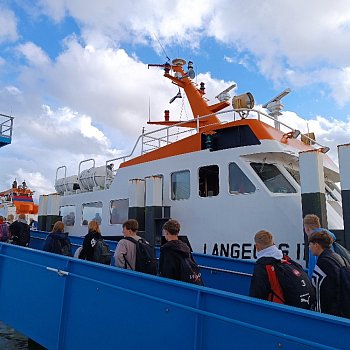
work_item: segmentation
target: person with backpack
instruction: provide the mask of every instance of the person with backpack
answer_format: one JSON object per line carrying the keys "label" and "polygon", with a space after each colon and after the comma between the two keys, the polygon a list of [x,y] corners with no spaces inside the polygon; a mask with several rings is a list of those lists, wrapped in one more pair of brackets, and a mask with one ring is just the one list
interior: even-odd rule
{"label": "person with backpack", "polygon": [[159,274],[160,276],[176,280],[199,285],[203,285],[203,282],[200,270],[192,256],[191,251],[188,245],[180,240],[178,236],[180,231],[180,225],[178,221],[174,220],[168,220],[163,226],[163,234],[167,242],[160,247]]}
{"label": "person with backpack", "polygon": [[312,254],[318,257],[316,265],[313,271],[312,282],[316,290],[316,311],[342,317],[342,301],[339,295],[341,278],[340,274],[341,268],[346,265],[343,259],[339,254],[332,251],[331,248],[333,241],[327,231],[319,231],[311,234],[309,238],[309,248]]}
{"label": "person with backpack", "polygon": [[278,303],[308,309],[314,309],[315,295],[314,289],[306,273],[301,266],[287,256],[283,256],[282,251],[276,247],[273,241],[273,237],[271,233],[265,230],[258,231],[254,237],[257,259],[253,274],[251,281],[249,295],[253,297]]}
{"label": "person with backpack", "polygon": [[156,275],[158,270],[156,256],[154,247],[150,245],[147,241],[138,235],[138,222],[134,219],[129,219],[123,223],[123,234],[124,238],[119,241],[114,254],[115,264],[118,268],[119,267],[149,274]]}
{"label": "person with backpack", "polygon": [[88,224],[88,232],[83,241],[82,249],[79,256],[79,259],[84,259],[90,261],[101,263],[108,265],[110,265],[112,255],[109,248],[108,244],[104,241],[100,230],[99,223],[95,220],[91,220]]}
{"label": "person with backpack", "polygon": [[26,220],[25,214],[19,214],[18,219],[12,223],[9,227],[10,233],[12,238],[12,242],[13,244],[26,247],[29,246],[30,238],[30,228]]}
{"label": "person with backpack", "polygon": [[72,256],[71,247],[71,243],[69,238],[68,233],[64,232],[64,224],[62,221],[58,221],[54,224],[52,232],[51,231],[47,236],[43,247],[43,251],[45,251],[61,255]]}
{"label": "person with backpack", "polygon": [[4,217],[2,216],[0,216],[0,241],[3,242],[8,242],[10,238],[9,227],[9,225],[5,222],[4,221]]}
{"label": "person with backpack", "polygon": [[[306,234],[307,238],[305,246],[306,248],[308,245],[308,240],[311,234],[315,232],[325,231],[331,237],[333,242],[337,239],[336,238],[334,234],[330,231],[321,227],[320,220],[318,216],[314,214],[309,214],[305,216],[303,220],[304,230]],[[310,250],[311,249],[308,250],[307,259],[308,275],[311,280],[312,277],[314,268],[315,268],[317,261],[317,256],[314,256]],[[334,250],[333,246],[332,249]]]}

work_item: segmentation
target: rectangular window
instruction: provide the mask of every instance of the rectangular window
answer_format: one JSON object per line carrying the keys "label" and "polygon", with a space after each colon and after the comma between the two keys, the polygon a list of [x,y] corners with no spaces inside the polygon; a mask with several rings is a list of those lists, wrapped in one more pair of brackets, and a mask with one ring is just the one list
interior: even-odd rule
{"label": "rectangular window", "polygon": [[272,164],[260,163],[251,163],[251,165],[254,170],[270,191],[274,193],[296,193],[295,189],[289,182],[281,172],[278,167]]}
{"label": "rectangular window", "polygon": [[110,224],[123,224],[128,218],[129,200],[127,199],[122,199],[118,200],[112,200],[110,203]]}
{"label": "rectangular window", "polygon": [[91,203],[84,203],[83,206],[82,225],[86,225],[92,220],[94,220],[98,222],[98,224],[101,224],[102,220],[102,202],[95,202]]}
{"label": "rectangular window", "polygon": [[75,206],[64,206],[60,207],[60,215],[62,218],[62,220],[66,227],[67,226],[74,226],[75,222],[75,218],[76,212]]}
{"label": "rectangular window", "polygon": [[229,192],[232,194],[244,194],[251,193],[255,192],[256,188],[254,185],[243,172],[236,163],[230,163],[229,166]]}
{"label": "rectangular window", "polygon": [[199,168],[199,196],[202,197],[208,197],[217,196],[219,193],[219,167],[216,165],[210,165],[212,166],[207,166]]}
{"label": "rectangular window", "polygon": [[183,170],[185,171],[180,171],[172,173],[171,176],[171,199],[174,200],[188,199],[190,196],[190,171],[188,170]]}

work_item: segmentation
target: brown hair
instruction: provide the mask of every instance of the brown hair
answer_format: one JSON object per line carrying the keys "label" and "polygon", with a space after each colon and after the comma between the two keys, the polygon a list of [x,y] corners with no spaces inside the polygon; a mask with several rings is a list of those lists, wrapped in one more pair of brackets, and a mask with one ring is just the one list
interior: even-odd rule
{"label": "brown hair", "polygon": [[271,233],[265,230],[260,230],[260,231],[256,233],[254,239],[255,243],[259,244],[263,247],[266,248],[273,245],[273,237]]}
{"label": "brown hair", "polygon": [[304,217],[303,222],[304,226],[305,226],[312,230],[317,228],[321,228],[320,220],[318,216],[314,214],[309,214]]}
{"label": "brown hair", "polygon": [[99,225],[97,221],[95,220],[91,220],[88,225],[88,231],[91,232],[89,231],[94,231],[101,234]]}
{"label": "brown hair", "polygon": [[334,240],[333,239],[326,231],[319,231],[311,234],[309,238],[309,243],[317,243],[324,249],[331,248],[331,244],[332,245]]}
{"label": "brown hair", "polygon": [[125,221],[122,226],[122,227],[128,229],[126,230],[130,230],[136,233],[137,232],[139,227],[138,222],[138,221],[134,219],[130,219],[126,221]]}
{"label": "brown hair", "polygon": [[64,232],[64,223],[61,221],[57,221],[54,225],[52,231],[53,232]]}
{"label": "brown hair", "polygon": [[178,221],[176,220],[168,220],[163,226],[163,230],[169,231],[168,232],[172,235],[178,235],[180,231],[180,225]]}

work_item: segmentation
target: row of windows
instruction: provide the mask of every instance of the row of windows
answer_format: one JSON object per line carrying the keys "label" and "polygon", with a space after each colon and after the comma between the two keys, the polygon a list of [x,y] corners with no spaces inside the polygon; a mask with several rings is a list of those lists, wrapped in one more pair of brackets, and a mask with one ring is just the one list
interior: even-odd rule
{"label": "row of windows", "polygon": [[[128,219],[128,215],[129,199],[121,199],[119,200],[113,200],[110,202],[109,213],[110,211],[109,222],[111,224],[121,224]],[[100,224],[102,223],[102,209],[103,205],[102,202],[95,202],[91,203],[84,203],[82,206],[82,214],[81,225],[88,225],[88,221],[95,220]],[[60,207],[60,216],[62,216],[62,220],[66,226],[72,226],[75,224],[76,212],[76,208],[73,204],[69,206],[64,206]]]}
{"label": "row of windows", "polygon": [[[274,193],[296,193],[295,189],[276,166],[271,164],[253,162],[249,164],[270,191]],[[219,168],[216,164],[199,168],[198,175],[199,197],[210,197],[219,195]],[[234,194],[247,194],[256,192],[256,187],[235,162],[229,163],[229,193]],[[171,174],[171,200],[177,200],[188,199],[190,196],[190,170],[183,170]],[[111,200],[109,210],[109,224],[121,224],[128,219],[128,213],[129,199]],[[102,220],[102,202],[94,202],[92,203],[86,203],[82,205],[82,214],[81,225],[87,225],[89,221],[95,220],[101,224]],[[60,214],[66,226],[71,226],[75,225],[76,211],[76,206],[64,206],[60,208]]]}
{"label": "row of windows", "polygon": [[[274,193],[296,193],[296,190],[287,179],[275,165],[271,164],[252,162],[250,165],[269,190]],[[200,167],[198,173],[199,195],[201,197],[206,197],[217,196],[219,193],[219,167],[216,165],[209,165],[211,166]],[[256,188],[255,186],[239,167],[236,163],[229,163],[229,193],[234,194],[244,194],[256,192]],[[171,199],[174,200],[188,199],[190,196],[190,170],[183,170],[171,174]]]}

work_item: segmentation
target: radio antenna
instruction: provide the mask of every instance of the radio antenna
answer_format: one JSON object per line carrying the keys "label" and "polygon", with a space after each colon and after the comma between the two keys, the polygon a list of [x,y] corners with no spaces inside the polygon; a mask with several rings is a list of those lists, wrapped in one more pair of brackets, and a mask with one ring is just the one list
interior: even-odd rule
{"label": "radio antenna", "polygon": [[153,34],[158,43],[161,48],[163,52],[163,53],[169,62],[170,61],[171,61],[166,52],[160,41],[155,33],[153,31]]}

